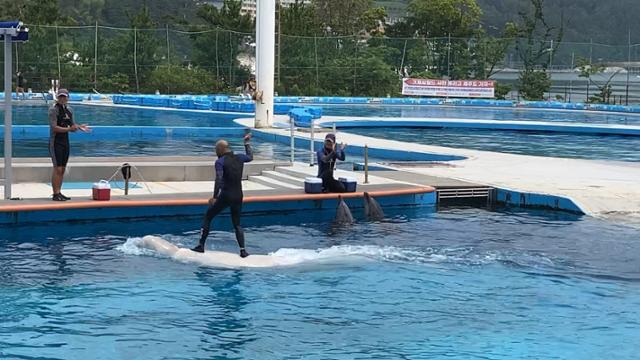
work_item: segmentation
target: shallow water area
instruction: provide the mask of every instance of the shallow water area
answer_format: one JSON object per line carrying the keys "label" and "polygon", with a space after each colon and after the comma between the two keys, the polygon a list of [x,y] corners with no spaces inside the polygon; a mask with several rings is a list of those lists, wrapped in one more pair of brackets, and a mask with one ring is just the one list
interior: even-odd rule
{"label": "shallow water area", "polygon": [[[55,229],[47,225],[1,229],[0,244],[0,359],[120,359],[143,358],[202,359],[218,358],[307,359],[399,358],[416,359],[498,359],[531,358],[559,359],[598,358],[635,359],[640,325],[640,247],[638,230],[585,217],[534,211],[452,209],[436,212],[422,209],[387,209],[388,222],[370,223],[360,221],[351,228],[331,226],[332,213],[293,214],[243,218],[250,253],[298,258],[300,265],[267,269],[222,269],[180,262],[132,247],[133,239],[154,233],[183,248],[195,245],[200,218],[69,224]],[[215,221],[208,249],[237,252],[227,216]]]}

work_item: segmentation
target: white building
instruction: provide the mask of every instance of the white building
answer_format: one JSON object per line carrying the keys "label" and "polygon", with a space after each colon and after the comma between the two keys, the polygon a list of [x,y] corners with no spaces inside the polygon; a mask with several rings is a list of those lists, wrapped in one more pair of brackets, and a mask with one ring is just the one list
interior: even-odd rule
{"label": "white building", "polygon": [[[256,4],[257,0],[243,0],[242,3],[242,9],[243,13],[249,14],[254,17],[255,17],[256,13]],[[275,0],[278,2],[283,6],[289,6],[295,3],[297,1],[295,0]],[[302,3],[309,4],[311,3],[311,0],[302,0]]]}

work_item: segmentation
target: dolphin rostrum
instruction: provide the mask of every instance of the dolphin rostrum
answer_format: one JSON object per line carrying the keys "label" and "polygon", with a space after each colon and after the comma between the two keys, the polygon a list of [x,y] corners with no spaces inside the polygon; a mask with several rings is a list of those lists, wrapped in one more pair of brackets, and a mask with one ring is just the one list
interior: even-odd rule
{"label": "dolphin rostrum", "polygon": [[367,220],[372,221],[380,221],[384,219],[384,213],[381,207],[377,201],[366,191],[364,194],[364,213]]}
{"label": "dolphin rostrum", "polygon": [[338,199],[338,204],[335,219],[335,223],[342,224],[349,224],[354,223],[354,219],[351,212],[349,208],[340,195]]}

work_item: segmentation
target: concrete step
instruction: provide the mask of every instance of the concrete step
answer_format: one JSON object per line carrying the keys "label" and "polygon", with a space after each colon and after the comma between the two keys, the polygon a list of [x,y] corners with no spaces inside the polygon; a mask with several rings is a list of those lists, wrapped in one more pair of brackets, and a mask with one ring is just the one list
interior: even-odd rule
{"label": "concrete step", "polygon": [[275,168],[276,172],[297,178],[303,179],[307,177],[313,177],[317,175],[317,166],[311,167],[310,165],[308,172],[299,169],[295,167],[283,167],[279,166]]}
{"label": "concrete step", "polygon": [[270,177],[264,176],[250,176],[249,181],[275,189],[289,189],[296,190],[303,189],[303,187],[294,185],[284,182],[278,180]]}
{"label": "concrete step", "polygon": [[271,178],[278,181],[290,184],[296,186],[304,186],[304,177],[298,177],[285,174],[275,171],[263,171],[262,176]]}

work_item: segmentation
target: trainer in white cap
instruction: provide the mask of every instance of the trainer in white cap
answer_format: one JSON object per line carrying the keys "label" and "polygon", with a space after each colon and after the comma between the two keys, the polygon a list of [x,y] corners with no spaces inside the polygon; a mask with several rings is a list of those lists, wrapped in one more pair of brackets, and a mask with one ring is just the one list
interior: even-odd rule
{"label": "trainer in white cap", "polygon": [[65,97],[69,97],[69,93],[67,89],[62,88],[58,90],[56,94],[56,97],[64,96]]}

